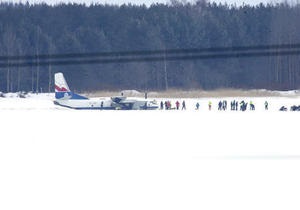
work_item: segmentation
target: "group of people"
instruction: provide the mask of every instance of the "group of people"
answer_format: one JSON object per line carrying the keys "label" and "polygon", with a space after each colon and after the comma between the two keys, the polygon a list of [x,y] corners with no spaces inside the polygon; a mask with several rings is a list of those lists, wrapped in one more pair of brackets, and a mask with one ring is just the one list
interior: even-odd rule
{"label": "group of people", "polygon": [[[231,110],[236,111],[241,110],[239,111],[243,111],[247,110],[248,103],[243,100],[239,103],[238,101],[234,100],[230,102],[230,106]],[[219,101],[218,106],[218,110],[224,110],[224,112],[227,108],[227,101],[225,100],[221,101]],[[249,102],[250,110],[255,110],[255,106],[253,102],[251,101]],[[266,103],[268,103],[267,100],[265,103],[265,108],[267,111],[268,107],[268,104],[267,105]]]}
{"label": "group of people", "polygon": [[[179,102],[178,99],[175,103],[175,107],[172,107],[171,101],[169,100],[165,101],[161,101],[160,104],[160,109],[163,110],[169,110],[173,109],[180,110],[186,110],[186,104],[184,99],[182,102]],[[240,101],[234,100],[230,102],[230,110],[234,111],[238,111],[238,110],[242,111],[246,111],[248,106],[248,102],[243,101],[245,100]],[[227,110],[227,100],[220,100],[218,103],[218,110]],[[253,102],[251,100],[249,103],[250,110],[255,110],[255,106]],[[200,109],[200,104],[198,101],[195,105],[195,109],[198,110]],[[212,103],[210,100],[208,103],[208,109],[211,110],[212,108]],[[268,110],[268,102],[266,101],[265,100],[264,105],[265,110]]]}
{"label": "group of people", "polygon": [[[290,111],[300,111],[300,105],[293,105],[290,107]],[[278,110],[281,111],[288,111],[288,108],[284,106],[283,106]]]}
{"label": "group of people", "polygon": [[172,107],[172,105],[171,101],[168,100],[168,101],[163,102],[162,100],[160,103],[160,109],[163,110],[163,109],[168,110],[174,109],[179,110],[180,108],[181,105],[181,110],[186,110],[186,104],[184,100],[183,100],[181,104],[178,100],[175,103],[175,108]]}
{"label": "group of people", "polygon": [[[245,111],[247,110],[248,102],[246,102],[243,100],[240,102],[234,100],[230,102],[231,110],[236,111],[240,110],[241,111]],[[218,110],[226,110],[227,108],[227,101],[225,100],[221,101],[219,101],[218,106]],[[251,101],[249,102],[250,110],[255,110],[255,106],[253,102]],[[265,110],[268,110],[268,102],[266,101],[265,100],[264,105]],[[211,109],[211,105],[209,104],[209,109]],[[212,102],[208,102],[210,103]]]}
{"label": "group of people", "polygon": [[225,100],[221,101],[219,101],[218,106],[218,110],[225,110],[223,111],[227,110],[227,101]]}

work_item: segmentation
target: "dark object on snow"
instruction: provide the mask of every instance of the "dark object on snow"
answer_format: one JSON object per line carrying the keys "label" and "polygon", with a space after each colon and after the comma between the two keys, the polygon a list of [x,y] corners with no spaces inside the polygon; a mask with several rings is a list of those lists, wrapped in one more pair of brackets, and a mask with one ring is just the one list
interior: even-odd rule
{"label": "dark object on snow", "polygon": [[251,100],[249,104],[250,106],[250,110],[255,110],[255,106]]}
{"label": "dark object on snow", "polygon": [[200,105],[198,101],[196,104],[196,110],[199,110]]}
{"label": "dark object on snow", "polygon": [[244,102],[246,101],[242,101],[241,103],[240,101],[240,109],[241,111],[245,111],[247,108],[247,104],[249,104]]}
{"label": "dark object on snow", "polygon": [[223,105],[222,101],[219,101],[218,106],[218,110],[222,110],[222,105]]}
{"label": "dark object on snow", "polygon": [[297,105],[294,105],[290,107],[290,111],[300,111],[300,105],[296,106]]}
{"label": "dark object on snow", "polygon": [[278,110],[281,111],[287,111],[287,108],[284,106],[283,106]]}
{"label": "dark object on snow", "polygon": [[222,109],[225,111],[227,108],[227,101],[225,100],[223,100],[222,105]]}
{"label": "dark object on snow", "polygon": [[160,104],[160,109],[163,110],[164,108],[164,104],[162,100]]}
{"label": "dark object on snow", "polygon": [[231,104],[231,110],[238,110],[238,102],[234,100],[235,101],[231,101],[230,106]]}
{"label": "dark object on snow", "polygon": [[186,105],[184,100],[183,99],[182,106],[182,111],[183,109],[186,110]]}
{"label": "dark object on snow", "polygon": [[178,102],[180,101],[176,101],[175,106],[176,104],[176,109],[179,110],[180,103]]}
{"label": "dark object on snow", "polygon": [[266,100],[264,104],[265,106],[265,110],[268,110],[268,102]]}
{"label": "dark object on snow", "polygon": [[19,92],[18,93],[18,97],[21,98],[26,98],[26,92],[21,92],[23,91]]}

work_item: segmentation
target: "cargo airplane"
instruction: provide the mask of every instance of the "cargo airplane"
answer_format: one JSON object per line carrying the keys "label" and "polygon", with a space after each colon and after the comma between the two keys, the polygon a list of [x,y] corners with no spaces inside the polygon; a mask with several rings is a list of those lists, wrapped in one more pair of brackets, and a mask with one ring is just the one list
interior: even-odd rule
{"label": "cargo airplane", "polygon": [[54,104],[64,107],[75,109],[88,109],[111,110],[153,110],[159,108],[155,100],[149,100],[137,98],[128,98],[123,96],[119,96],[108,98],[88,98],[84,96],[75,93],[71,91],[62,73],[56,73],[54,77],[55,81],[55,97]]}

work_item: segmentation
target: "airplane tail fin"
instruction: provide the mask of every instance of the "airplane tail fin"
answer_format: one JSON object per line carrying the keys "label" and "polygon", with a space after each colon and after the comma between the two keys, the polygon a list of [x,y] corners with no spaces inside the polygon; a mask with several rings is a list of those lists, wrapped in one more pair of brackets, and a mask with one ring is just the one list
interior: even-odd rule
{"label": "airplane tail fin", "polygon": [[63,73],[59,72],[60,73],[55,73],[54,77],[55,83],[55,98],[58,99],[89,99],[85,97],[74,93],[71,91],[64,77]]}
{"label": "airplane tail fin", "polygon": [[63,73],[59,73],[61,72],[55,74],[55,92],[70,92],[70,91],[69,87],[63,75]]}

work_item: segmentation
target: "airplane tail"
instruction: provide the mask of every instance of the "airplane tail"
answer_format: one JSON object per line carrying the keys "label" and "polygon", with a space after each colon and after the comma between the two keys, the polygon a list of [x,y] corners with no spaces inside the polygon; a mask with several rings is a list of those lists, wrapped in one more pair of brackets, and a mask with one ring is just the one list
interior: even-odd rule
{"label": "airplane tail", "polygon": [[69,86],[68,85],[62,73],[58,72],[60,73],[56,73],[55,76],[55,92],[70,92]]}
{"label": "airplane tail", "polygon": [[63,73],[59,72],[60,73],[55,73],[54,77],[55,83],[55,98],[58,99],[89,99],[85,97],[74,93],[71,91],[64,77]]}

